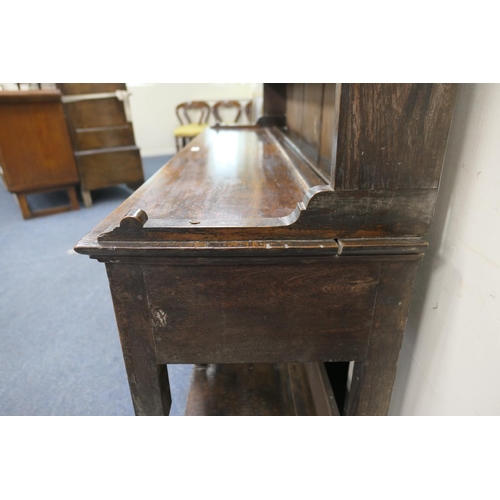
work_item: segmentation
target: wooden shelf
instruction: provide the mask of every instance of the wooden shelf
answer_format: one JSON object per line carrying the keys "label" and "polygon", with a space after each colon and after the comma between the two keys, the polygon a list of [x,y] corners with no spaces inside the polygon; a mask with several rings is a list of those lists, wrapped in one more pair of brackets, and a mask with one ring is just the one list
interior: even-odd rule
{"label": "wooden shelf", "polygon": [[282,364],[260,363],[245,364],[220,364],[198,365],[194,367],[186,409],[186,416],[330,416],[339,414],[330,384],[322,363],[296,363]]}

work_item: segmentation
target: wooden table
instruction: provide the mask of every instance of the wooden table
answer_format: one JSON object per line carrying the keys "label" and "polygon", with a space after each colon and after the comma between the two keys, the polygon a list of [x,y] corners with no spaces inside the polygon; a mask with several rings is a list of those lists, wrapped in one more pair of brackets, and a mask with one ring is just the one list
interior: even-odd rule
{"label": "wooden table", "polygon": [[[222,127],[209,129],[189,144],[106,219],[77,244],[76,251],[105,261],[136,415],[168,415],[170,398],[166,363],[197,363],[187,413],[240,414],[235,405],[253,400],[243,395],[242,380],[255,385],[247,365],[214,367],[218,364],[253,364],[266,382],[260,386],[277,387],[276,405],[271,411],[265,396],[255,398],[262,411],[248,408],[246,414],[309,414],[384,415],[388,410],[414,279],[427,244],[422,238],[432,218],[456,90],[453,84],[265,84],[265,116],[256,127]],[[346,400],[337,410],[332,393],[332,381],[325,368],[331,362],[347,368],[347,362],[355,362]],[[216,378],[224,380],[222,392],[216,388]],[[228,392],[226,409],[219,395]],[[229,397],[231,386],[239,397]]]}

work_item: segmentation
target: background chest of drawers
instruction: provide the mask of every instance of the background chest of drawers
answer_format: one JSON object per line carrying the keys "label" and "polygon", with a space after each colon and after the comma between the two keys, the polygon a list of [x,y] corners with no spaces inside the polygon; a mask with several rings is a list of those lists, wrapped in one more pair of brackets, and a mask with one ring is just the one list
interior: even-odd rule
{"label": "background chest of drawers", "polygon": [[84,204],[87,208],[92,205],[91,191],[124,183],[134,190],[144,182],[144,177],[140,152],[135,142],[133,127],[127,100],[128,98],[126,85],[122,83],[87,84],[81,83],[62,83],[57,85],[63,95],[64,108],[80,178],[81,191]]}

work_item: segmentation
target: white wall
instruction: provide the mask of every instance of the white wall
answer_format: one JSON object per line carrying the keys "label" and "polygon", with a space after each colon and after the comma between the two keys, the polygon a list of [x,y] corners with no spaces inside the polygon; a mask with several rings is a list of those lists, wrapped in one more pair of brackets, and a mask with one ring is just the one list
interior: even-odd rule
{"label": "white wall", "polygon": [[208,101],[211,106],[215,101],[230,99],[245,101],[262,96],[262,84],[248,83],[234,84],[220,83],[156,84],[146,84],[128,83],[127,87],[133,93],[130,99],[133,123],[137,143],[143,156],[151,156],[175,153],[175,142],[173,136],[173,131],[179,124],[175,112],[175,107],[182,102],[196,100]]}
{"label": "white wall", "polygon": [[389,413],[395,415],[500,415],[500,84],[469,84],[459,86],[456,106],[448,144],[436,213],[428,238],[430,247],[420,267],[400,358],[396,381]]}

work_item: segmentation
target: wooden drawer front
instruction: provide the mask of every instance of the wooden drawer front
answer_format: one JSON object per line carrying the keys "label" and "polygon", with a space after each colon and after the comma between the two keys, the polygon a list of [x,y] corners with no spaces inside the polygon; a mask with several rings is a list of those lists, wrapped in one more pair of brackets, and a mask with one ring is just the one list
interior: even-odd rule
{"label": "wooden drawer front", "polygon": [[158,363],[299,362],[362,359],[366,352],[379,273],[379,262],[345,262],[328,258],[323,262],[315,261],[300,264],[236,265],[215,265],[143,266],[145,283]]}
{"label": "wooden drawer front", "polygon": [[75,149],[78,151],[82,151],[103,148],[107,148],[120,146],[135,145],[134,133],[131,124],[112,127],[84,129],[76,131],[75,138]]}
{"label": "wooden drawer front", "polygon": [[129,147],[122,150],[100,151],[80,153],[75,154],[82,183],[87,190],[97,189],[123,183],[134,183],[141,182],[143,178],[142,163],[138,147]]}
{"label": "wooden drawer front", "polygon": [[108,99],[87,100],[65,103],[65,109],[66,115],[69,121],[75,130],[81,128],[98,127],[113,126],[127,124],[123,102],[118,100],[115,96]]}

